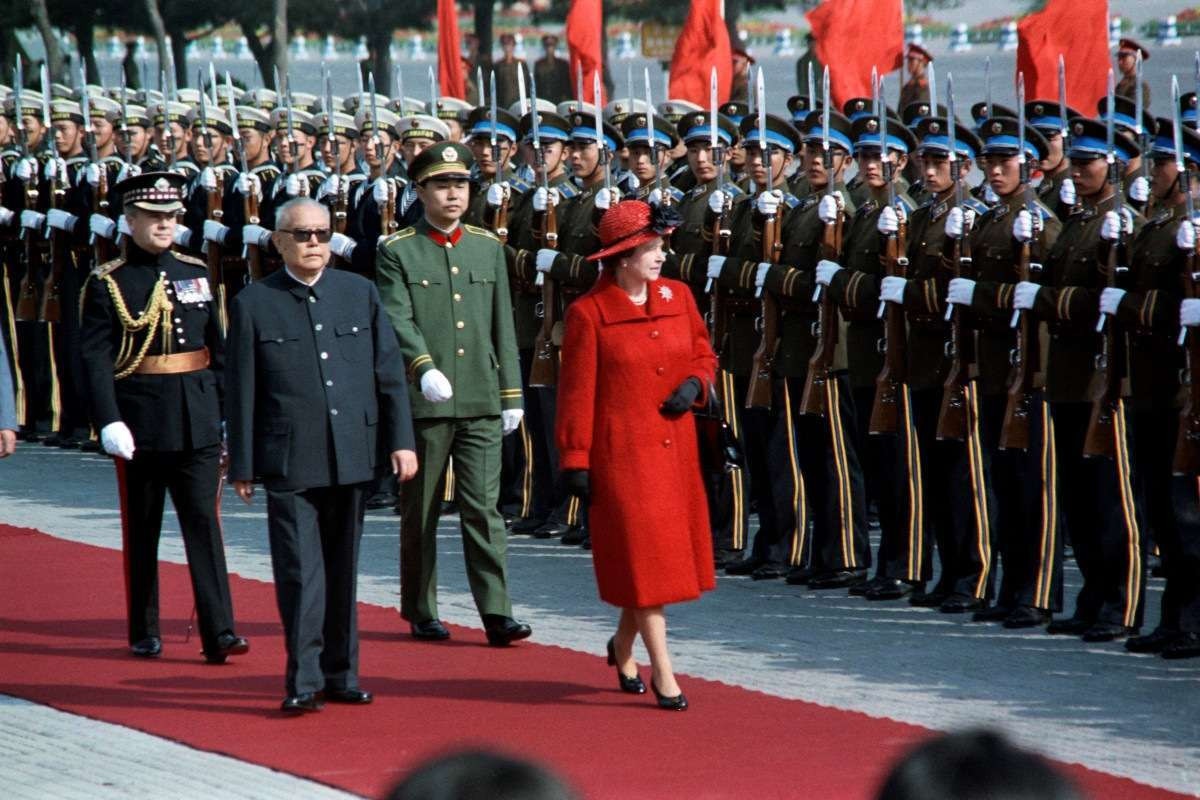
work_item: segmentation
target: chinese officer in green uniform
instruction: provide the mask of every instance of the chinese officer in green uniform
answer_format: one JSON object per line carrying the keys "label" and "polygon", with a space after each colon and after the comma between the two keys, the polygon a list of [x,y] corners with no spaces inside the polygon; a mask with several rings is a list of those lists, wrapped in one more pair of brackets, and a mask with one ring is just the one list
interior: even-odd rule
{"label": "chinese officer in green uniform", "polygon": [[423,151],[410,166],[410,176],[424,208],[423,219],[381,241],[376,262],[381,296],[398,336],[409,377],[420,472],[401,491],[401,613],[418,639],[446,639],[450,634],[438,619],[436,601],[436,535],[447,462],[453,456],[468,580],[490,644],[498,647],[529,636],[532,628],[513,619],[507,587],[505,523],[497,508],[502,436],[516,430],[523,415],[521,383],[504,249],[489,231],[460,222],[468,204],[472,156],[466,146],[442,141]]}

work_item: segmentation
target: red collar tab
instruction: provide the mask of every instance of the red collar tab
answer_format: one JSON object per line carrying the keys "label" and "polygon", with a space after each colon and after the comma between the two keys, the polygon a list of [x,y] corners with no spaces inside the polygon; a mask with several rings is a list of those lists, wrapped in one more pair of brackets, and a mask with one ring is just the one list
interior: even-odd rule
{"label": "red collar tab", "polygon": [[448,234],[444,234],[439,230],[430,226],[428,233],[429,238],[439,246],[444,247],[457,245],[461,239],[463,234],[462,225],[457,225],[455,229]]}

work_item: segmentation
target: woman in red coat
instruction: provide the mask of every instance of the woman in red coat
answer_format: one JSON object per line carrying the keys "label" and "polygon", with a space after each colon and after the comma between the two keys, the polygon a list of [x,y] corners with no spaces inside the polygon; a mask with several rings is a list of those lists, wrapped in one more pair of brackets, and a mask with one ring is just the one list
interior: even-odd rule
{"label": "woman in red coat", "polygon": [[592,290],[569,307],[562,351],[556,436],[566,486],[573,494],[588,497],[594,566],[601,599],[622,609],[618,630],[608,645],[609,662],[617,668],[621,689],[639,694],[645,691],[633,657],[633,643],[639,632],[651,659],[653,689],[661,708],[684,710],[688,704],[675,679],[666,642],[665,604],[695,599],[715,586],[709,517],[691,408],[703,401],[714,376],[715,360],[706,329],[687,284],[659,277],[664,258],[663,239],[680,219],[672,209],[654,210],[643,201],[623,201],[604,214],[598,230],[603,249],[589,258],[604,260],[601,276]]}

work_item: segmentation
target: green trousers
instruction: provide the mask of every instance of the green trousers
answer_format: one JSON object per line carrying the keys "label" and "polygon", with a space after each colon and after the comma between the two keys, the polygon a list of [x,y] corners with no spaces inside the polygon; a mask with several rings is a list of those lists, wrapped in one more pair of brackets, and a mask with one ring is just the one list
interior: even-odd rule
{"label": "green trousers", "polygon": [[448,459],[453,456],[456,488],[468,581],[479,613],[512,616],[506,581],[506,529],[497,507],[500,481],[502,426],[498,416],[460,419],[427,418],[414,420],[419,470],[413,479],[401,485],[401,525],[400,536],[401,616],[410,622],[423,622],[437,618],[436,538]]}

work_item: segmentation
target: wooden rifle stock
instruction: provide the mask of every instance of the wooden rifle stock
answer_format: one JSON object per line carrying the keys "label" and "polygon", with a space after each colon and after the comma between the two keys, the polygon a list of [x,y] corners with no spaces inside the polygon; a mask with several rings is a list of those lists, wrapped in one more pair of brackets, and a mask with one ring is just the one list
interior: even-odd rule
{"label": "wooden rifle stock", "polygon": [[381,229],[386,236],[398,231],[399,223],[396,216],[397,188],[394,181],[388,180],[387,186],[388,190],[388,196],[381,213]]}
{"label": "wooden rifle stock", "polygon": [[[50,269],[42,288],[40,310],[38,316],[39,321],[50,323],[57,323],[61,321],[61,290],[65,259],[70,248],[64,232],[56,228],[50,228]],[[50,209],[61,208],[65,203],[66,188],[65,184],[66,176],[57,174],[51,182]]]}
{"label": "wooden rifle stock", "polygon": [[[961,441],[966,438],[968,425],[966,385],[972,376],[973,356],[969,331],[964,329],[961,309],[952,309],[950,338],[945,345],[952,361],[944,385],[936,432],[936,439]],[[964,230],[961,236],[954,240],[952,259],[952,269],[954,277],[962,277],[965,271],[970,270],[972,261],[968,231]]]}
{"label": "wooden rifle stock", "polygon": [[[885,312],[884,364],[876,380],[876,391],[868,428],[870,434],[897,433],[899,429],[899,406],[907,371],[906,340],[906,326],[904,308],[894,303],[888,303]],[[901,221],[896,235],[888,237],[886,251],[888,276],[905,277],[907,269],[906,244],[906,222]]]}
{"label": "wooden rifle stock", "polygon": [[[774,366],[778,344],[779,312],[774,296],[764,289],[761,296],[761,339],[754,355],[745,405],[748,409],[757,408],[770,409],[772,405],[772,386]],[[762,232],[762,252],[764,260],[772,264],[778,263],[781,246],[780,238],[783,209],[782,203],[774,215],[764,220]]]}
{"label": "wooden rifle stock", "polygon": [[[1187,365],[1182,374],[1186,385],[1186,400],[1180,415],[1179,428],[1174,458],[1173,472],[1182,475],[1200,475],[1200,335],[1190,329],[1187,333]],[[1183,279],[1185,297],[1192,298],[1200,297],[1200,275],[1196,271],[1196,254],[1194,250],[1188,254],[1186,270]]]}
{"label": "wooden rifle stock", "polygon": [[[530,370],[529,381],[530,386],[541,387],[552,387],[557,385],[559,362],[553,339],[556,320],[557,298],[555,282],[548,274],[543,274],[541,313],[541,326],[535,338],[533,358]],[[542,215],[541,230],[542,246],[551,249],[557,249],[557,218],[555,206],[548,203],[546,210]]]}
{"label": "wooden rifle stock", "polygon": [[[1084,442],[1083,453],[1084,457],[1103,456],[1112,458],[1115,454],[1115,418],[1121,397],[1122,376],[1121,363],[1124,356],[1120,332],[1115,317],[1107,320],[1103,333],[1102,349],[1096,360],[1096,370],[1093,376],[1090,391],[1094,401]],[[1107,261],[1108,267],[1107,286],[1116,286],[1123,242],[1119,239],[1111,245]]]}
{"label": "wooden rifle stock", "polygon": [[[1033,412],[1033,396],[1040,359],[1035,323],[1027,311],[1017,310],[1018,317],[1016,344],[1011,357],[1012,364],[1006,406],[999,441],[1000,449],[1028,450],[1031,442],[1030,424]],[[1021,246],[1018,273],[1019,281],[1029,281],[1033,278],[1030,266],[1030,244],[1026,243]]]}
{"label": "wooden rifle stock", "polygon": [[[108,172],[107,165],[102,161],[96,161],[99,168],[99,181],[95,189],[94,213],[107,214],[109,208],[108,193]],[[117,245],[112,241],[96,235],[93,245],[94,261],[97,265],[105,263],[115,257],[117,253]]]}
{"label": "wooden rifle stock", "polygon": [[[226,288],[224,282],[221,246],[214,242],[207,240],[205,254],[210,287],[217,302],[218,313],[223,332],[227,328]],[[215,189],[206,191],[206,218],[220,222],[223,216],[222,202],[223,194],[223,177],[220,171],[214,170],[216,182]]]}
{"label": "wooden rifle stock", "polygon": [[[23,257],[25,270],[19,285],[18,299],[14,317],[18,321],[37,321],[39,308],[37,274],[39,264],[36,231],[24,229]],[[37,178],[35,174],[26,185],[25,198],[25,209],[36,209],[38,200]]]}
{"label": "wooden rifle stock", "polygon": [[[830,379],[839,332],[838,312],[831,298],[827,287],[822,287],[818,304],[818,320],[816,324],[816,342],[814,352],[808,363],[808,369],[799,407],[800,413],[824,417],[827,411],[826,400],[826,384]],[[834,222],[825,224],[822,245],[822,258],[835,262],[841,255],[845,215],[841,211]]]}
{"label": "wooden rifle stock", "polygon": [[[263,276],[261,251],[257,243],[246,243],[246,257],[248,274],[251,281],[259,281]],[[244,218],[248,224],[257,225],[261,224],[258,198],[254,191],[248,191],[243,199]]]}

